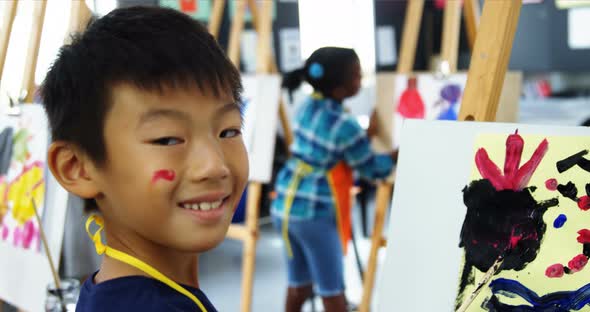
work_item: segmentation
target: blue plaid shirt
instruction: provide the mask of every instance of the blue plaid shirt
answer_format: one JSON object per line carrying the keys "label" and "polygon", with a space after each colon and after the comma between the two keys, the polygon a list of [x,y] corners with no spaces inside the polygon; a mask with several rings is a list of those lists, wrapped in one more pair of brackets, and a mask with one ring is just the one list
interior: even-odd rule
{"label": "blue plaid shirt", "polygon": [[290,220],[311,218],[335,215],[333,198],[326,174],[335,165],[342,160],[357,173],[368,179],[379,179],[386,178],[390,173],[393,167],[393,162],[389,154],[385,155],[376,154],[372,151],[369,139],[365,131],[360,126],[352,115],[344,111],[342,104],[334,100],[312,96],[308,98],[296,115],[294,127],[294,141],[290,148],[292,156],[278,174],[275,186],[277,197],[273,202],[271,210],[272,214],[279,217],[283,216],[287,190],[293,178],[295,170],[300,160],[310,165],[314,168],[313,172],[301,178],[290,212]]}

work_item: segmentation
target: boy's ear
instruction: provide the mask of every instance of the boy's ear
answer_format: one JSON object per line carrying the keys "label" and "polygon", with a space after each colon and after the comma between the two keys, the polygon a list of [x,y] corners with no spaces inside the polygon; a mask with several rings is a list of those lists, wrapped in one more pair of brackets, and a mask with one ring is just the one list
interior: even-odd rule
{"label": "boy's ear", "polygon": [[82,198],[95,198],[99,193],[99,189],[96,181],[89,172],[94,166],[90,159],[78,148],[72,144],[61,141],[56,141],[51,144],[48,151],[48,165],[52,173],[58,182],[68,191]]}

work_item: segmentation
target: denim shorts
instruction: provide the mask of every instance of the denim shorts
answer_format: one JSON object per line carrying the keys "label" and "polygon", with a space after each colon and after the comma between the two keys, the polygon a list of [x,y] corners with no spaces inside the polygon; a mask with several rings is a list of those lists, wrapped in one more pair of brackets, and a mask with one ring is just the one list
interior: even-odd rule
{"label": "denim shorts", "polygon": [[[284,254],[287,261],[289,287],[299,287],[313,285],[315,293],[322,297],[330,297],[344,293],[343,262],[343,254],[335,217],[322,217],[306,220],[289,220],[288,235],[293,255],[292,259],[288,257],[285,247]],[[276,229],[281,233],[283,221],[281,217],[273,216],[273,222]]]}

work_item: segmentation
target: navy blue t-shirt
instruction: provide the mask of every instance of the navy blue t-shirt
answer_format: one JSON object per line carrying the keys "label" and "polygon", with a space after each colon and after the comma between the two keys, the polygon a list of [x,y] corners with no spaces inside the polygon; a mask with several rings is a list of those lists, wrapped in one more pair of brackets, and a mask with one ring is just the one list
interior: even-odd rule
{"label": "navy blue t-shirt", "polygon": [[[76,312],[90,312],[107,311],[111,312],[146,311],[200,311],[197,305],[187,297],[165,284],[157,280],[143,276],[131,276],[118,278],[102,282],[98,284],[94,284],[94,273],[92,277],[87,279],[82,286],[76,309]],[[197,297],[209,312],[216,310],[202,291],[198,289],[181,285]]]}

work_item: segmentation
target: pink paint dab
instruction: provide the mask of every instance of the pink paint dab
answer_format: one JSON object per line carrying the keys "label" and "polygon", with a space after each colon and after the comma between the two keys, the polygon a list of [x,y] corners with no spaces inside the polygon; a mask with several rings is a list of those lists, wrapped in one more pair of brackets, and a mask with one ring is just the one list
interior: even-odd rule
{"label": "pink paint dab", "polygon": [[7,239],[9,234],[9,230],[7,226],[2,226],[2,240],[6,241],[5,240]]}
{"label": "pink paint dab", "polygon": [[586,265],[588,263],[588,259],[584,254],[580,254],[576,256],[573,259],[568,262],[568,268],[569,266],[571,272],[573,273],[581,271]]}
{"label": "pink paint dab", "polygon": [[558,263],[559,264],[555,264],[548,267],[545,272],[545,275],[550,278],[559,278],[563,276],[564,274],[564,269],[563,265]]}
{"label": "pink paint dab", "polygon": [[21,228],[17,226],[17,227],[14,228],[13,235],[13,245],[16,247],[20,247],[22,242],[22,236],[23,236]]}
{"label": "pink paint dab", "polygon": [[24,228],[22,234],[22,244],[23,248],[28,249],[30,248],[34,238],[36,235],[36,229],[34,223],[30,220],[24,224]]}
{"label": "pink paint dab", "polygon": [[545,183],[546,188],[551,191],[555,191],[557,190],[558,182],[556,179],[552,178],[550,179],[548,179]]}

